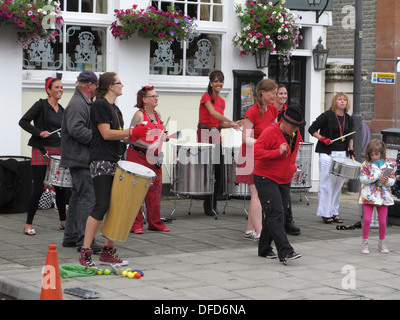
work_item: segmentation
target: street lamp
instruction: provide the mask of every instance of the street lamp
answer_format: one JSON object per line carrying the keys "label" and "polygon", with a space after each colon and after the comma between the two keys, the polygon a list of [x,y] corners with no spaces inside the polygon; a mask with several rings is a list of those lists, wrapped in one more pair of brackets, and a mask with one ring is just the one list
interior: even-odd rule
{"label": "street lamp", "polygon": [[[329,3],[329,0],[326,0],[326,3],[324,7],[320,12],[316,11],[316,23],[319,23],[319,19],[320,17],[326,9]],[[311,6],[320,6],[321,4],[321,0],[307,0],[310,7]]]}
{"label": "street lamp", "polygon": [[326,67],[326,62],[328,57],[329,51],[329,49],[325,49],[322,43],[322,37],[320,37],[316,46],[313,50],[313,52],[314,70],[321,71],[319,70],[324,70]]}

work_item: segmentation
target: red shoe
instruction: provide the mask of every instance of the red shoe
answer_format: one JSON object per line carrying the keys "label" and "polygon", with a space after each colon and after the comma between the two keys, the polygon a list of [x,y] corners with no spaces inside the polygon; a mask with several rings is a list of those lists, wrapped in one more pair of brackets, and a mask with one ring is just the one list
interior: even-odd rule
{"label": "red shoe", "polygon": [[133,229],[132,232],[134,232],[136,234],[143,234],[143,229],[141,228],[136,228],[138,229]]}
{"label": "red shoe", "polygon": [[168,232],[171,230],[167,227],[165,227],[161,230],[160,231],[164,232]]}

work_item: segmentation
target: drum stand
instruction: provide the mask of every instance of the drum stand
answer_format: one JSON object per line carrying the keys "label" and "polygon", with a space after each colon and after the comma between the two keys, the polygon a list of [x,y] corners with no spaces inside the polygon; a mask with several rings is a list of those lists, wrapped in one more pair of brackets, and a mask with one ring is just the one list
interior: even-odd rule
{"label": "drum stand", "polygon": [[[164,220],[162,221],[172,222],[173,218],[174,220],[173,216],[176,210],[177,200],[178,197],[179,199],[179,194],[173,190],[171,188],[171,191],[175,194],[174,197],[174,208],[170,215],[170,218],[163,218]],[[164,162],[164,165],[168,174],[170,181],[171,186],[173,185],[173,181],[172,181],[170,172],[166,164]],[[189,195],[187,196],[190,197],[190,204],[188,214],[189,216],[191,213],[191,212],[193,197]],[[214,209],[212,209],[216,221],[218,219],[218,215]],[[212,194],[212,198],[211,201],[213,201],[214,194]]]}
{"label": "drum stand", "polygon": [[[244,195],[243,202],[243,206],[244,212],[246,215],[246,219],[248,219],[248,212],[246,208],[246,195]],[[228,200],[229,196],[228,194],[225,194],[226,198],[226,202],[224,207],[223,214],[225,214],[226,210],[225,210],[228,204]]]}

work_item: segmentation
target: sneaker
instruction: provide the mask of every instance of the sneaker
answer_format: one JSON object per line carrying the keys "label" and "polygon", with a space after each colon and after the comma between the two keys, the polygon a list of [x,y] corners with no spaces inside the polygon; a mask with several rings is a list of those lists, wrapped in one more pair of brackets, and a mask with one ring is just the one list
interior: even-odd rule
{"label": "sneaker", "polygon": [[92,261],[92,257],[93,251],[89,249],[82,249],[78,258],[78,260],[80,264],[86,267],[96,267],[95,263]]}
{"label": "sneaker", "polygon": [[255,231],[253,230],[251,231],[246,231],[245,236],[244,234],[244,239],[249,240],[255,241],[259,241],[260,235],[257,235]]}
{"label": "sneaker", "polygon": [[125,266],[129,264],[129,262],[121,259],[116,255],[116,249],[114,248],[103,248],[100,255],[99,259],[99,263],[103,265],[109,265],[118,264],[122,266]]}
{"label": "sneaker", "polygon": [[277,257],[277,255],[272,251],[265,256],[265,257],[269,259],[276,259]]}
{"label": "sneaker", "polygon": [[364,254],[369,254],[368,244],[368,240],[367,239],[363,239],[362,244],[361,253]]}
{"label": "sneaker", "polygon": [[389,250],[388,249],[383,242],[383,240],[379,240],[379,242],[378,246],[379,252],[387,254],[388,252],[389,254]]}
{"label": "sneaker", "polygon": [[300,258],[301,256],[301,254],[300,254],[293,252],[289,254],[285,257],[290,260],[294,260]]}

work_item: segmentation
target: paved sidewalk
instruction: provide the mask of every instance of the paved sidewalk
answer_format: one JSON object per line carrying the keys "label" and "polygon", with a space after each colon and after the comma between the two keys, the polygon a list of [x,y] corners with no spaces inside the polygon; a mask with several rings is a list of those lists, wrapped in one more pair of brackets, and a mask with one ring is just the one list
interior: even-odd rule
{"label": "paved sidewalk", "polygon": [[[143,235],[130,235],[127,241],[117,244],[118,255],[131,262],[129,268],[142,270],[145,276],[140,279],[131,279],[109,275],[62,279],[62,289],[78,287],[101,293],[101,299],[176,300],[227,300],[294,299],[319,300],[400,299],[400,226],[388,226],[386,243],[391,253],[385,255],[378,252],[378,229],[370,229],[370,255],[360,255],[361,229],[349,230],[336,230],[337,224],[325,224],[315,215],[317,204],[317,193],[308,193],[309,206],[304,196],[298,193],[292,193],[292,203],[295,222],[301,229],[301,235],[288,237],[295,250],[303,256],[284,266],[277,261],[257,257],[257,243],[243,238],[247,222],[244,207],[248,208],[249,202],[242,199],[231,199],[227,202],[218,200],[219,218],[204,216],[201,200],[193,199],[190,216],[188,210],[191,200],[183,197],[178,200],[173,222],[166,223],[171,230],[167,233],[148,231],[145,225]],[[22,234],[26,214],[0,214],[0,293],[7,294],[19,299],[39,299],[43,276],[41,270],[45,263],[49,244],[53,243],[57,245],[59,264],[77,264],[77,249],[61,247],[63,232],[59,230],[58,214],[53,209],[37,212],[33,225],[38,235],[31,237]],[[341,199],[340,213],[346,227],[360,220],[356,194],[344,194]],[[170,217],[174,206],[174,199],[165,197],[162,201],[162,217]],[[80,298],[64,293],[63,300],[79,300]],[[101,244],[105,241],[99,234],[96,239]],[[226,204],[226,214],[222,213]],[[95,254],[94,262],[99,258]]]}

